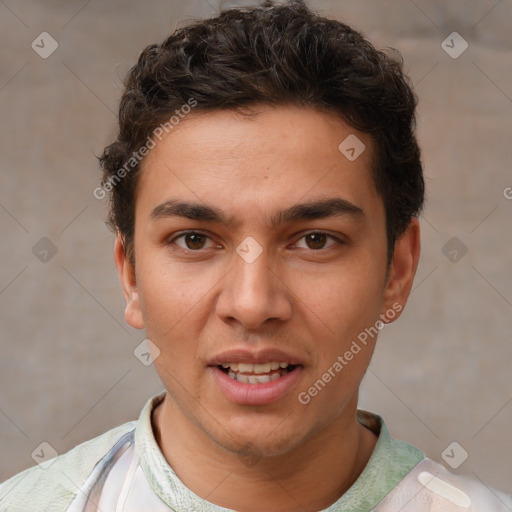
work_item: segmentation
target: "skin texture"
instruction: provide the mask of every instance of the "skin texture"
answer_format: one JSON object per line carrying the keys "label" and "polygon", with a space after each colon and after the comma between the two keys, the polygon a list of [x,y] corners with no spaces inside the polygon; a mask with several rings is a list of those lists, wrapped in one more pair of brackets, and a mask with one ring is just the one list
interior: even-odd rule
{"label": "skin texture", "polygon": [[[145,159],[137,190],[134,246],[135,267],[127,260],[120,235],[116,240],[115,257],[127,304],[125,318],[132,327],[146,330],[146,334],[161,351],[154,364],[167,391],[165,401],[156,409],[153,419],[155,435],[163,453],[182,481],[195,493],[213,503],[243,512],[314,511],[330,506],[353,484],[370,458],[377,437],[356,421],[358,390],[373,353],[375,337],[306,405],[297,400],[300,392],[307,391],[350,347],[353,340],[395,305],[405,306],[417,266],[420,248],[418,220],[414,219],[395,245],[394,256],[387,276],[385,213],[382,198],[377,194],[371,174],[372,140],[352,128],[339,117],[311,109],[285,106],[277,108],[261,107],[254,116],[245,117],[228,110],[190,115],[157,145]],[[276,347],[301,360],[301,373],[291,389],[277,401],[263,405],[243,405],[230,401],[218,386],[209,362],[224,350],[243,348],[256,352]],[[343,199],[362,209],[362,213],[292,222],[270,227],[270,215],[294,204],[335,197]],[[155,207],[171,199],[185,200],[218,208],[236,221],[232,226],[177,217],[150,218]],[[365,143],[366,150],[352,163],[337,148],[350,133]],[[248,237],[255,238],[263,252],[249,264],[235,250]],[[195,230],[207,237],[197,238],[177,237],[185,230]],[[311,232],[325,232],[329,237],[306,237]]]}

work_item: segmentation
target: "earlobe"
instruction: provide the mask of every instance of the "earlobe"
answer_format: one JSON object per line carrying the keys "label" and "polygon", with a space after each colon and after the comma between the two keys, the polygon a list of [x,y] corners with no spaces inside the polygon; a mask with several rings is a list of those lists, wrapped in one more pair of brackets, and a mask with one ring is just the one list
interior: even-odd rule
{"label": "earlobe", "polygon": [[127,257],[122,237],[118,234],[116,237],[114,252],[114,257],[119,276],[126,305],[125,310],[125,320],[131,326],[137,329],[144,329],[144,324],[134,267]]}
{"label": "earlobe", "polygon": [[[385,323],[389,323],[399,317],[405,306],[411,291],[419,260],[420,252],[420,229],[418,219],[414,217],[405,232],[396,240],[394,250],[393,257],[390,266],[389,273],[384,292],[384,296],[383,311],[381,311],[381,317]],[[387,315],[385,314],[392,309],[400,314]]]}

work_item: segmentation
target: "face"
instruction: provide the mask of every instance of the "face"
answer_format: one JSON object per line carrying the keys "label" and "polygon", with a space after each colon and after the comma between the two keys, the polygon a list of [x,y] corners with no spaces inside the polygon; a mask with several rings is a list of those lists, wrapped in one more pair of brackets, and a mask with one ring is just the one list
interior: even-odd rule
{"label": "face", "polygon": [[[116,246],[116,258],[127,302],[126,319],[133,327],[146,329],[146,335],[161,351],[154,364],[172,400],[174,420],[188,425],[207,439],[235,453],[251,451],[268,455],[284,454],[321,432],[328,432],[355,417],[358,389],[371,357],[381,314],[389,320],[397,318],[407,298],[417,262],[417,225],[399,240],[387,278],[385,213],[382,198],[377,194],[371,175],[372,141],[338,118],[310,109],[262,107],[250,118],[226,110],[191,115],[158,143],[145,159],[137,190],[134,241],[135,268],[126,260],[120,239]],[[351,162],[337,147],[350,135],[356,135],[367,149]]]}

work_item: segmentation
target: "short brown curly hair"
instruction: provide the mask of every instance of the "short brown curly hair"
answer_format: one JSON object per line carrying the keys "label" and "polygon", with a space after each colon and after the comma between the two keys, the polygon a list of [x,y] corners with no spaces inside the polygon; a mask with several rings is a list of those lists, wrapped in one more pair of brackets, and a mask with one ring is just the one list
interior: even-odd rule
{"label": "short brown curly hair", "polygon": [[128,75],[119,110],[119,132],[116,141],[106,147],[100,159],[103,172],[102,188],[110,193],[109,225],[121,235],[129,258],[133,263],[133,245],[135,214],[135,192],[137,184],[141,149],[148,144],[154,131],[193,100],[195,110],[233,109],[240,112],[255,104],[313,107],[338,114],[351,126],[371,136],[375,147],[373,171],[374,181],[385,207],[389,260],[392,256],[395,241],[422,209],[424,198],[424,183],[419,149],[415,135],[415,113],[417,100],[402,69],[402,58],[396,50],[392,55],[377,50],[359,33],[342,22],[321,17],[299,0],[280,5],[267,1],[261,6],[228,10],[211,19],[199,20],[177,30],[161,44],[152,44],[145,49]]}

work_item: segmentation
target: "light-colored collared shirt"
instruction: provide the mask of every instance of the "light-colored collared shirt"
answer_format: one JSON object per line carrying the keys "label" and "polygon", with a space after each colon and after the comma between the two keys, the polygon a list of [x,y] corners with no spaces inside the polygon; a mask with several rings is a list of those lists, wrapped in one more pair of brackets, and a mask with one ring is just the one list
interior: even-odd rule
{"label": "light-colored collared shirt", "polygon": [[[0,485],[0,512],[213,512],[233,512],[202,499],[184,485],[165,459],[155,439],[151,421],[152,411],[165,398],[163,393],[147,401],[138,421],[129,422],[83,444],[56,458],[22,472]],[[381,417],[369,412],[358,410],[358,421],[379,436],[376,446],[366,467],[351,488],[324,512],[420,512],[424,511],[455,512],[512,512],[512,501],[510,497],[450,473],[440,465],[426,458],[422,452],[409,444],[395,440],[391,437]]]}

